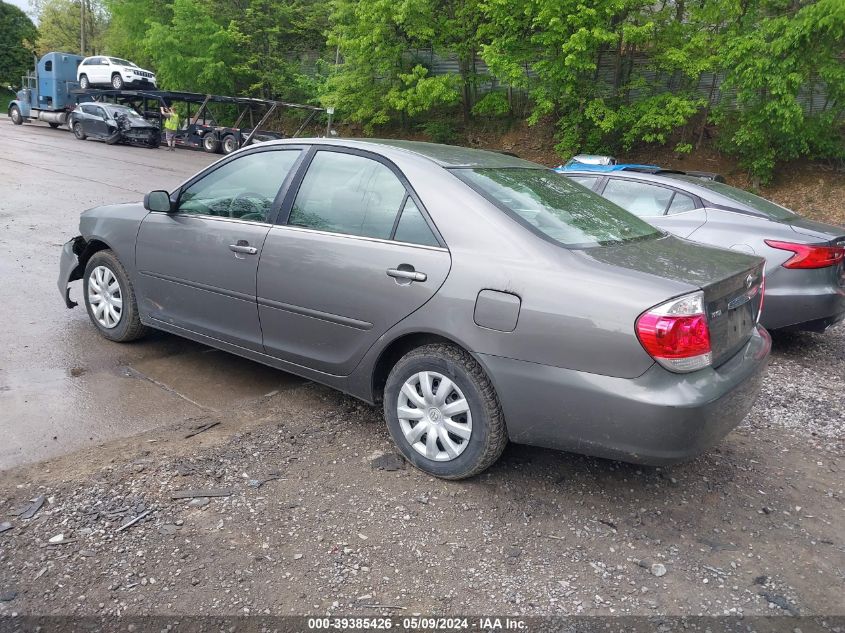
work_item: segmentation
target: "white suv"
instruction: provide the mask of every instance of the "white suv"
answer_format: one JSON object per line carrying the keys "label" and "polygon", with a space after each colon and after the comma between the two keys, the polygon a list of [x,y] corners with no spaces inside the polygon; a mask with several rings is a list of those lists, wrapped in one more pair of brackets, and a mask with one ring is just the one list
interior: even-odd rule
{"label": "white suv", "polygon": [[132,62],[119,58],[103,56],[92,56],[82,60],[77,70],[77,79],[82,89],[86,89],[96,86],[108,86],[114,89],[119,90],[129,86],[156,88],[157,84],[156,76],[153,72],[140,68]]}

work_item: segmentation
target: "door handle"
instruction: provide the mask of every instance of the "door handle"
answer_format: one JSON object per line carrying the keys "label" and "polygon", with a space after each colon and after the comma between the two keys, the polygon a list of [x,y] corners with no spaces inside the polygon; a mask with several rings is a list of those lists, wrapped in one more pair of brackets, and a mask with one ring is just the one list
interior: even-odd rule
{"label": "door handle", "polygon": [[229,245],[230,250],[236,253],[249,254],[253,255],[257,254],[258,250],[257,248],[249,246],[248,243],[241,239],[238,243]]}
{"label": "door handle", "polygon": [[425,273],[414,271],[413,269],[409,270],[399,269],[389,269],[386,271],[388,276],[398,279],[410,281],[424,282],[428,279]]}

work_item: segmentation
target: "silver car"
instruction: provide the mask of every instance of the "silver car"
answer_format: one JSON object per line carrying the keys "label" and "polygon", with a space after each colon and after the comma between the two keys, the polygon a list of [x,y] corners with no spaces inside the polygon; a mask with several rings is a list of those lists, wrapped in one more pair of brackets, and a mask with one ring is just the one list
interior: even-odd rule
{"label": "silver car", "polygon": [[452,480],[478,474],[497,459],[508,440],[644,463],[668,463],[692,456],[716,443],[743,419],[756,397],[771,346],[767,333],[758,325],[763,293],[763,259],[747,254],[705,247],[670,236],[544,167],[499,153],[412,142],[292,138],[248,148],[216,162],[172,192],[152,191],[142,203],[104,206],[82,213],[80,234],[63,248],[58,287],[71,308],[69,281],[82,279],[82,296],[92,323],[106,339],[122,342],[138,339],[149,327],[177,334],[334,387],[370,403],[382,402],[388,428],[401,453],[420,470]]}
{"label": "silver car", "polygon": [[634,171],[614,171],[605,174],[579,170],[569,164],[562,173],[660,228],[682,237],[706,244],[755,254],[766,258],[766,304],[761,323],[769,330],[791,329],[821,332],[845,318],[845,228],[807,219],[777,204],[724,183],[693,176],[669,173],[645,173]]}

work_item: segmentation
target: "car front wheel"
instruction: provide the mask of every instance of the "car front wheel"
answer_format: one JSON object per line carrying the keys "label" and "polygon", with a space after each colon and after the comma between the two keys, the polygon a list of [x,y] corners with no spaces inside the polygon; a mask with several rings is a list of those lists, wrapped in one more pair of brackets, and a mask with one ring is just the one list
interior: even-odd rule
{"label": "car front wheel", "polygon": [[124,86],[124,82],[122,78],[119,74],[114,74],[111,81],[112,87],[116,90],[121,90]]}
{"label": "car front wheel", "polygon": [[87,263],[83,279],[83,295],[89,317],[102,336],[110,340],[118,342],[128,342],[139,338],[146,334],[147,329],[140,321],[134,289],[123,266],[111,250],[103,250],[94,254]]}
{"label": "car front wheel", "polygon": [[445,344],[432,344],[415,349],[404,356],[391,370],[384,391],[384,412],[389,431],[395,443],[406,459],[422,471],[444,479],[463,479],[481,473],[499,458],[508,441],[503,412],[492,383],[476,360],[464,350]]}

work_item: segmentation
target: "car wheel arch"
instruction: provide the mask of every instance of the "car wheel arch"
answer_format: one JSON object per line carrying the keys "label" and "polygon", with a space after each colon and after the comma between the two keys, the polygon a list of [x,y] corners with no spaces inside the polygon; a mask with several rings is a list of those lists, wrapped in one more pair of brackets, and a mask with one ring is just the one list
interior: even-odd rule
{"label": "car wheel arch", "polygon": [[401,358],[414,349],[431,344],[445,344],[472,353],[466,346],[457,341],[442,334],[432,332],[419,331],[402,333],[383,347],[372,365],[372,369],[368,372],[370,379],[368,387],[369,392],[365,396],[366,400],[373,403],[381,402],[387,379],[391,371]]}

